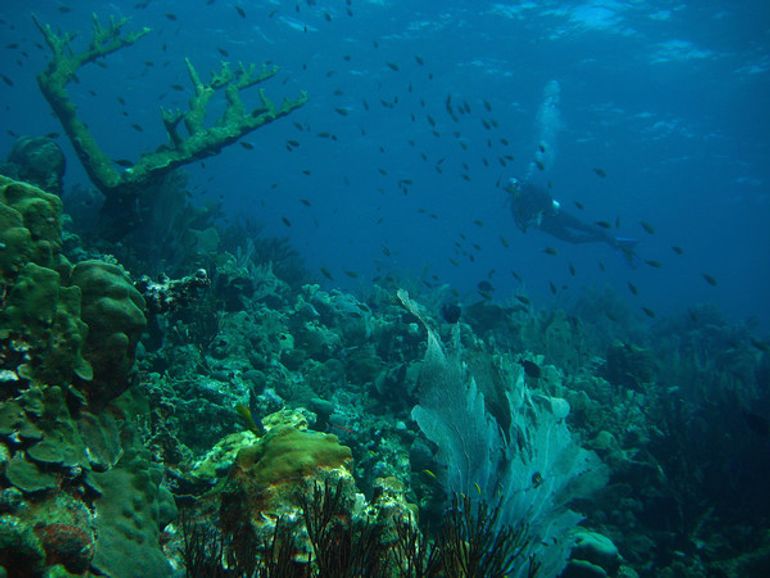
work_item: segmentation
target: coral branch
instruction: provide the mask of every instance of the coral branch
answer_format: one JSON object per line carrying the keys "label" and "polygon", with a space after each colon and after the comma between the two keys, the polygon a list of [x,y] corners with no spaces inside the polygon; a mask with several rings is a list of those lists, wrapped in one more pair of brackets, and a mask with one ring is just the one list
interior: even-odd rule
{"label": "coral branch", "polygon": [[[92,37],[88,48],[81,52],[72,51],[71,44],[75,34],[57,34],[33,17],[36,24],[52,52],[52,58],[45,70],[38,75],[38,82],[42,92],[60,121],[87,173],[95,185],[106,197],[106,211],[121,212],[132,205],[145,185],[185,164],[214,155],[247,134],[290,113],[305,104],[308,98],[304,90],[296,99],[286,99],[278,108],[269,100],[263,90],[259,91],[260,105],[249,111],[241,100],[240,92],[273,77],[279,70],[275,67],[238,66],[235,70],[224,62],[208,83],[203,82],[192,63],[186,58],[188,73],[194,90],[186,111],[162,111],[162,120],[169,136],[169,143],[153,151],[142,154],[132,167],[121,172],[99,146],[86,125],[77,116],[77,110],[67,91],[67,85],[74,80],[78,69],[124,47],[132,45],[149,32],[147,28],[129,33],[123,31],[127,19],[111,19],[106,27],[94,15]],[[205,123],[207,107],[212,97],[220,90],[224,92],[226,105],[223,115],[209,127]],[[180,124],[184,126],[184,135],[180,130]]]}

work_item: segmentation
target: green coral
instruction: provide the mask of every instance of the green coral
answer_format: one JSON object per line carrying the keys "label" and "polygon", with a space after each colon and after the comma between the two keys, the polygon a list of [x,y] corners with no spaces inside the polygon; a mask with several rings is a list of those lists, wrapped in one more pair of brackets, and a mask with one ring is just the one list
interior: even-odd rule
{"label": "green coral", "polygon": [[3,277],[16,273],[25,264],[31,261],[46,267],[53,267],[57,264],[58,252],[61,246],[61,220],[62,202],[58,197],[30,184],[13,180],[0,174],[0,273]]}
{"label": "green coral", "polygon": [[6,305],[0,313],[0,337],[17,336],[30,343],[37,354],[37,363],[30,368],[32,377],[50,383],[68,381],[73,373],[86,381],[92,377],[91,367],[81,353],[88,327],[80,318],[80,289],[64,286],[62,274],[67,268],[66,261],[60,257],[61,235],[60,215],[62,206],[59,198],[32,185],[0,176],[0,279],[7,293]]}
{"label": "green coral", "polygon": [[249,481],[263,487],[304,478],[320,468],[333,468],[345,466],[352,460],[351,449],[339,443],[337,437],[331,434],[300,430],[288,427],[272,430],[261,439],[259,444],[242,450],[237,459],[237,464],[240,470],[248,475]]}
{"label": "green coral", "polygon": [[5,472],[5,476],[12,485],[26,493],[34,493],[54,489],[57,485],[56,475],[42,471],[33,463],[25,459],[22,452],[18,452],[9,462]]}
{"label": "green coral", "polygon": [[162,528],[176,517],[176,509],[170,492],[160,485],[163,469],[150,463],[146,450],[138,449],[127,454],[116,467],[106,472],[93,474],[102,490],[102,495],[96,502],[96,550],[92,565],[98,574],[117,577],[140,576],[147,578],[164,578],[172,573],[171,568],[160,547],[160,533]]}
{"label": "green coral", "polygon": [[82,317],[89,327],[89,332],[85,347],[85,355],[94,368],[93,382],[88,386],[93,398],[99,402],[106,402],[122,393],[128,385],[128,376],[132,367],[135,349],[146,323],[144,313],[145,303],[141,295],[133,286],[121,267],[101,261],[90,260],[78,263],[72,271],[71,282],[82,290]]}

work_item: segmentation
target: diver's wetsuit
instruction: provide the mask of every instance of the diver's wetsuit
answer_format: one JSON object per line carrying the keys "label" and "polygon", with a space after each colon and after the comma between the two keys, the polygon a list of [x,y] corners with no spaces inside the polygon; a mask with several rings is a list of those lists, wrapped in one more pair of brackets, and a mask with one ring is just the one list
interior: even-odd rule
{"label": "diver's wetsuit", "polygon": [[525,183],[507,189],[512,195],[512,212],[516,223],[519,229],[525,232],[531,227],[535,227],[561,240],[574,244],[603,242],[616,249],[624,249],[623,244],[619,240],[612,236],[596,225],[586,223],[574,216],[560,209],[558,205],[547,191],[541,187],[532,184]]}

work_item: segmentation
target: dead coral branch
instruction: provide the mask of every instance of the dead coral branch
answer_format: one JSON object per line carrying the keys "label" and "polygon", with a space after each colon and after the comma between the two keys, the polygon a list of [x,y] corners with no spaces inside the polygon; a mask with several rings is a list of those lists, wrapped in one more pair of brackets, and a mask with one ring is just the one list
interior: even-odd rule
{"label": "dead coral branch", "polygon": [[[77,109],[67,90],[67,85],[74,80],[79,69],[139,40],[149,32],[148,28],[129,33],[122,31],[128,19],[111,19],[105,26],[94,15],[92,37],[87,49],[76,53],[71,46],[74,33],[58,34],[34,17],[34,21],[52,52],[52,57],[45,70],[38,75],[38,83],[44,96],[59,119],[92,182],[106,197],[106,210],[124,209],[131,206],[145,186],[185,164],[217,154],[221,149],[253,131],[286,115],[305,104],[308,98],[304,91],[295,99],[285,99],[279,107],[268,99],[263,90],[259,91],[260,105],[250,111],[242,102],[240,92],[265,81],[277,74],[277,67],[231,66],[224,62],[208,83],[202,81],[192,63],[185,60],[194,91],[186,111],[162,111],[162,119],[169,137],[169,143],[153,151],[143,153],[132,167],[120,171],[98,144],[85,123],[78,118]],[[217,91],[223,91],[226,104],[223,115],[210,126],[205,125],[207,106]],[[180,123],[185,127],[184,135],[180,129]]]}

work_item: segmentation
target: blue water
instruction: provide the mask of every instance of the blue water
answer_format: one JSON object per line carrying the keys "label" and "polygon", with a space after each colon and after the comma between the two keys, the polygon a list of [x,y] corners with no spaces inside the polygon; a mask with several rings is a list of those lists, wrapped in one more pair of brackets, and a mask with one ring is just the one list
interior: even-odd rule
{"label": "blue water", "polygon": [[[190,184],[200,199],[221,199],[228,214],[258,218],[267,235],[288,236],[314,275],[327,285],[366,290],[374,277],[393,273],[412,282],[447,283],[474,300],[478,281],[490,280],[500,301],[525,292],[537,307],[567,305],[587,290],[613,290],[642,318],[641,305],[664,315],[701,303],[716,304],[731,320],[758,319],[765,331],[770,325],[770,124],[770,7],[766,0],[667,2],[581,2],[381,1],[253,2],[227,2],[223,0],[43,2],[5,0],[0,8],[0,72],[12,82],[0,83],[3,127],[17,134],[41,134],[61,130],[34,82],[49,56],[29,14],[88,38],[91,14],[130,16],[129,28],[153,28],[138,44],[109,56],[106,69],[92,65],[79,72],[80,84],[71,87],[82,116],[111,157],[132,159],[166,141],[158,109],[185,107],[190,88],[183,58],[189,57],[205,79],[221,60],[276,63],[282,71],[263,87],[275,102],[307,89],[310,103],[294,114],[244,138],[254,149],[233,145],[214,158],[189,166]],[[568,246],[536,231],[516,231],[499,182],[528,172],[541,144],[546,153],[545,171],[533,171],[564,207],[590,221],[604,220],[620,226],[615,234],[638,238],[641,258],[661,261],[661,269],[643,265],[634,270],[605,245]],[[59,138],[69,157],[66,187],[88,182],[68,143]],[[549,84],[558,83],[558,98],[550,114],[541,114]],[[449,95],[455,111],[468,106],[455,123],[444,106]],[[3,130],[0,155],[9,150],[15,139]],[[259,104],[255,89],[243,94],[247,103]],[[656,232],[648,235],[638,222],[651,222]],[[318,273],[323,266],[334,275],[333,283]],[[628,281],[640,288],[638,297],[628,293]],[[706,284],[702,273],[713,275],[719,285]],[[301,143],[290,152],[285,147],[288,138]],[[559,249],[555,257],[542,252],[546,245]],[[685,253],[678,257],[670,246],[681,246]],[[316,136],[325,130],[337,140]]]}

